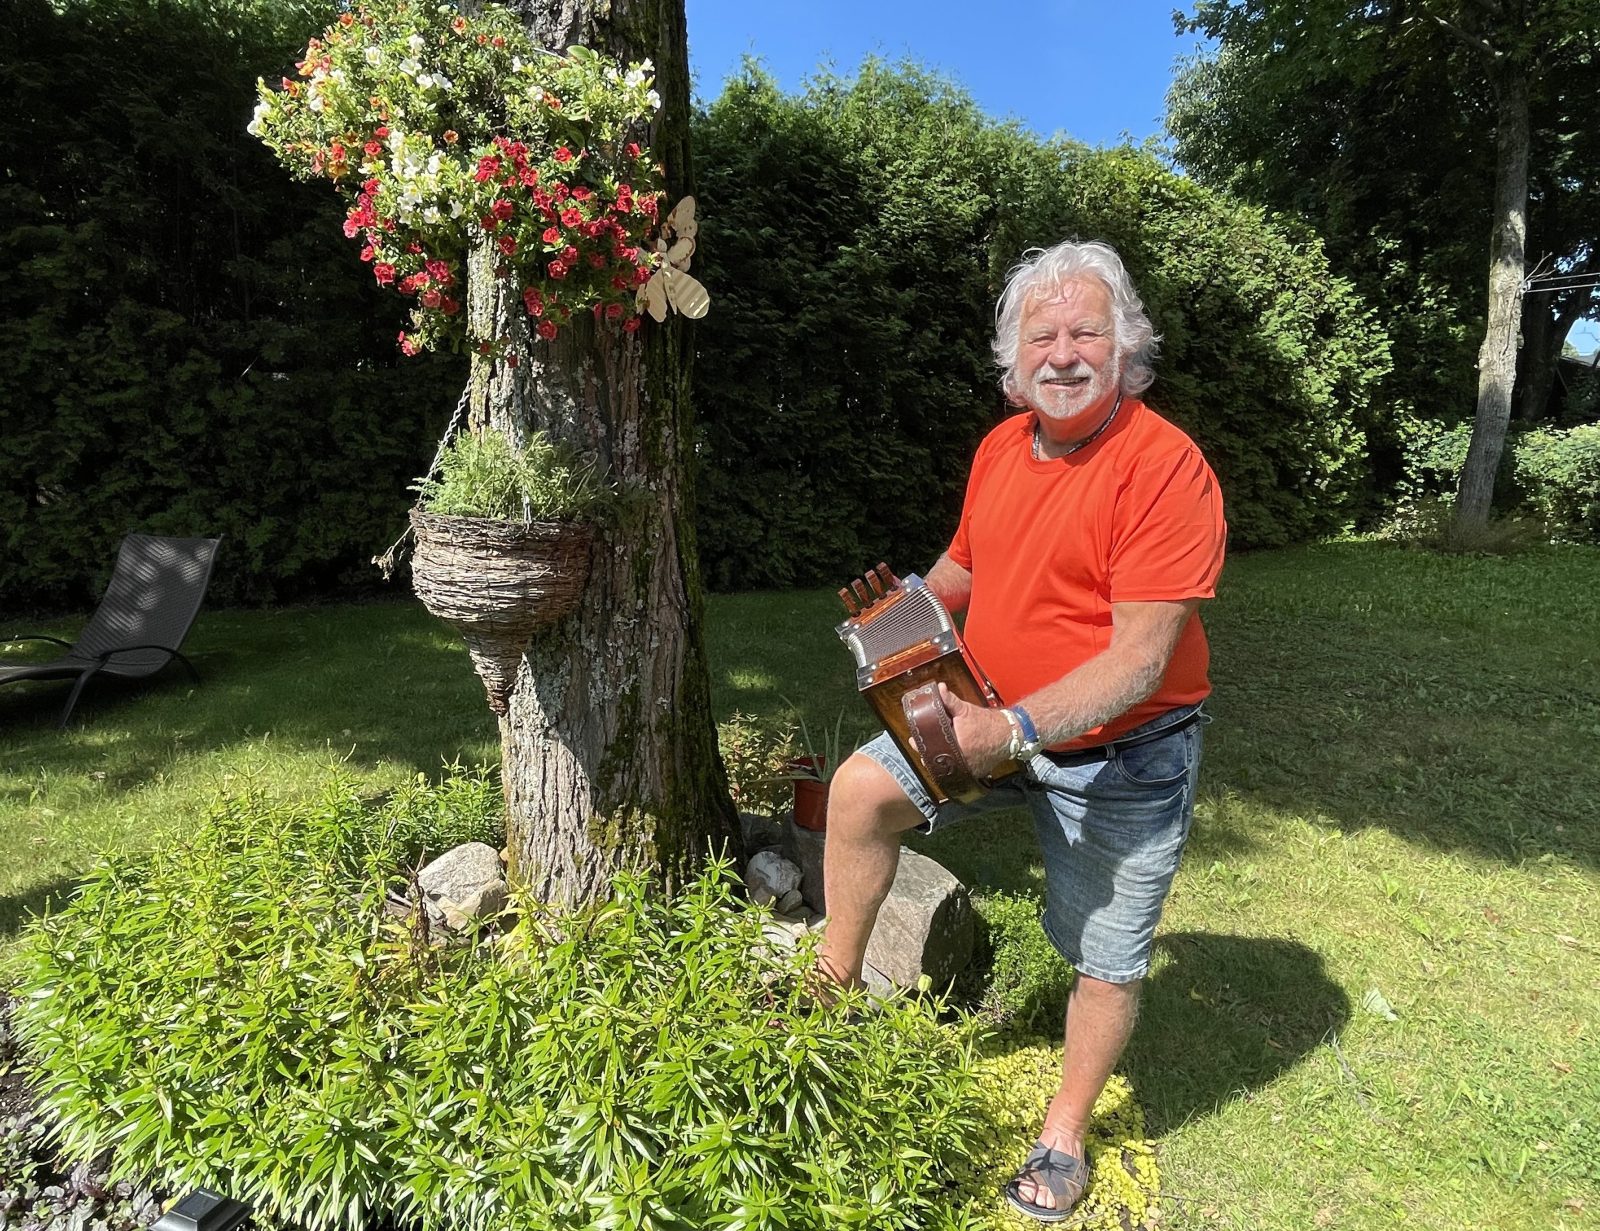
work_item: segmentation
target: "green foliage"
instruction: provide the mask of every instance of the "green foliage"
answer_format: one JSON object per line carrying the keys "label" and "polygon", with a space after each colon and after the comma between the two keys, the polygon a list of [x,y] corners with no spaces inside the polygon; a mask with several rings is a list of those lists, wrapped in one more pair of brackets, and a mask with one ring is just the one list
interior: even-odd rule
{"label": "green foliage", "polygon": [[793,724],[767,722],[736,710],[729,718],[717,725],[718,747],[725,769],[733,802],[740,811],[775,816],[789,808],[792,802],[788,766],[799,752]]}
{"label": "green foliage", "polygon": [[176,1185],[219,1184],[256,1207],[311,1228],[361,1228],[377,1217],[426,1228],[738,1227],[944,1225],[944,1186],[978,1130],[968,1030],[941,1025],[917,1002],[895,999],[857,1017],[859,998],[825,1009],[805,998],[799,972],[807,956],[777,957],[762,941],[762,914],[732,901],[725,868],[715,867],[671,901],[624,877],[612,903],[572,917],[519,897],[516,929],[473,948],[435,949],[420,942],[418,921],[385,918],[385,893],[400,887],[417,838],[430,847],[439,839],[413,823],[430,815],[426,793],[375,807],[337,780],[310,805],[237,795],[222,801],[186,844],[146,860],[102,863],[64,914],[40,923],[25,952],[17,1027],[70,1155],[115,1147],[117,1170],[152,1169]]}
{"label": "green foliage", "polygon": [[466,432],[456,437],[442,455],[438,475],[425,478],[416,487],[425,510],[435,514],[511,520],[572,520],[592,517],[609,504],[613,494],[594,462],[581,460],[573,449],[535,431],[521,449],[514,448],[504,434],[490,430],[477,435]]}
{"label": "green foliage", "polygon": [[957,986],[958,995],[994,1026],[1021,1031],[1054,1030],[1062,1024],[1073,978],[1072,971],[1046,937],[1040,923],[1042,905],[1031,895],[1000,892],[978,896],[974,902],[979,924],[979,942],[974,961]]}
{"label": "green foliage", "polygon": [[734,79],[698,123],[704,276],[720,305],[698,328],[697,404],[701,417],[699,533],[710,583],[718,588],[834,582],[882,558],[927,564],[949,542],[975,444],[1006,411],[989,355],[994,302],[1006,271],[1027,247],[1074,237],[1107,239],[1120,249],[1167,343],[1150,402],[1194,433],[1222,478],[1235,544],[1247,546],[1293,541],[1336,529],[1358,515],[1368,477],[1373,388],[1388,366],[1385,338],[1348,284],[1331,276],[1319,246],[1288,235],[1261,213],[1183,180],[1146,153],[1051,144],[985,118],[962,91],[925,71],[868,61],[854,80],[819,76],[801,96],[785,96],[755,68]]}
{"label": "green foliage", "polygon": [[377,578],[367,561],[404,523],[407,480],[426,456],[465,370],[444,360],[419,360],[398,373],[393,341],[403,309],[348,270],[337,202],[324,188],[289,182],[245,130],[261,66],[288,63],[306,28],[328,21],[333,6],[249,3],[218,7],[185,0],[20,2],[9,7],[3,71],[8,104],[1,109],[0,273],[0,403],[11,409],[0,448],[0,591],[8,608],[82,606],[98,594],[121,536],[129,530],[225,536],[211,597],[258,603]]}
{"label": "green foliage", "polygon": [[1529,505],[1545,519],[1560,537],[1573,541],[1600,544],[1600,425],[1591,424],[1565,429],[1537,429],[1520,436],[1513,451],[1513,471]]}

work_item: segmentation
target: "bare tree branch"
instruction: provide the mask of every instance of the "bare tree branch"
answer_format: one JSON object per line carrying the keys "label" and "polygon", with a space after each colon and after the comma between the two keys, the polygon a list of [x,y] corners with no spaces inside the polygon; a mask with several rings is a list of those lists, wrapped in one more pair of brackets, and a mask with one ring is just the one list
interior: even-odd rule
{"label": "bare tree branch", "polygon": [[1428,14],[1432,19],[1446,30],[1468,46],[1487,55],[1492,60],[1498,59],[1501,54],[1484,38],[1471,34],[1447,19],[1436,14]]}

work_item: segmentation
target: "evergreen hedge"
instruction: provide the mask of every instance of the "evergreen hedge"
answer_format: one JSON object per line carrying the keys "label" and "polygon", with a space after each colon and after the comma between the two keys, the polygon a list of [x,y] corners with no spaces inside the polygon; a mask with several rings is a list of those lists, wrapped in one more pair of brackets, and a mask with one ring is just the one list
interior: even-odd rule
{"label": "evergreen hedge", "polygon": [[[993,303],[1005,273],[1024,248],[1068,237],[1108,239],[1122,251],[1167,342],[1149,400],[1197,436],[1222,478],[1236,547],[1283,543],[1332,531],[1363,515],[1373,454],[1396,432],[1371,403],[1387,361],[1385,339],[1347,285],[1331,277],[1317,242],[1288,234],[1259,212],[1182,180],[1149,153],[1048,142],[985,117],[962,90],[922,70],[869,61],[852,80],[826,74],[793,96],[753,69],[732,80],[695,125],[702,227],[694,269],[713,292],[713,311],[697,328],[698,532],[705,577],[714,589],[835,583],[882,558],[904,570],[925,568],[949,540],[975,443],[1006,411],[989,355]],[[405,304],[378,291],[341,235],[339,205],[326,186],[293,183],[245,131],[258,73],[283,69],[333,6],[251,0],[219,11],[194,0],[18,0],[0,75],[13,105],[0,112],[0,208],[0,403],[8,415],[0,444],[0,609],[83,606],[93,599],[125,531],[225,535],[213,599],[264,603],[376,581],[368,560],[401,529],[409,494],[466,374],[458,357],[403,359],[394,347]]]}

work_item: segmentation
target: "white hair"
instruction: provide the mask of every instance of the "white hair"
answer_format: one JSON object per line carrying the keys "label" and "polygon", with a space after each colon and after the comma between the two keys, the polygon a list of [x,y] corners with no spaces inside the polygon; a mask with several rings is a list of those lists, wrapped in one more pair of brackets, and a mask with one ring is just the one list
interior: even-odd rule
{"label": "white hair", "polygon": [[1160,341],[1117,251],[1107,243],[1064,241],[1048,249],[1030,248],[1010,273],[996,309],[996,332],[992,349],[1001,373],[1001,386],[1009,398],[1020,401],[1020,391],[1015,384],[1015,371],[1020,344],[1021,318],[1030,299],[1059,297],[1067,283],[1093,276],[1106,286],[1112,300],[1114,341],[1122,364],[1121,391],[1137,396],[1154,381],[1153,364]]}

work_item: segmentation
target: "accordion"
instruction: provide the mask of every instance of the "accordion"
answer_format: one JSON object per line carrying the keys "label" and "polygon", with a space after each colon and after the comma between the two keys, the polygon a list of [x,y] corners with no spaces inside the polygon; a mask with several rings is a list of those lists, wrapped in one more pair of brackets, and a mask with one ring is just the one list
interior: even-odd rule
{"label": "accordion", "polygon": [[[1003,704],[964,644],[946,607],[917,574],[899,580],[883,563],[838,592],[850,617],[835,630],[854,656],[857,686],[935,801],[970,801],[980,797],[990,784],[973,775],[956,742],[952,722],[939,696],[939,683],[971,704],[994,707]],[[989,782],[1021,768],[1014,760],[995,767]]]}

